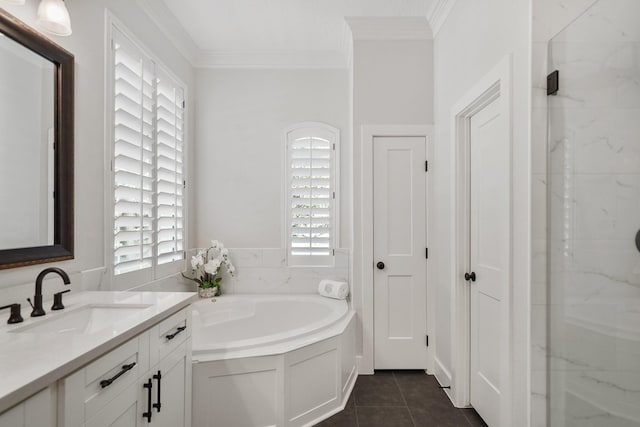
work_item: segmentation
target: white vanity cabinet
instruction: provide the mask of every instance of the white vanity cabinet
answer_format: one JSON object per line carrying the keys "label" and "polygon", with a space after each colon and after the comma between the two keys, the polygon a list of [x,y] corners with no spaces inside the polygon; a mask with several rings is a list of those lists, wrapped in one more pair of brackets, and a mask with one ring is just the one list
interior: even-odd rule
{"label": "white vanity cabinet", "polygon": [[59,427],[71,427],[82,426],[86,420],[96,418],[96,415],[105,413],[101,410],[108,404],[138,382],[140,375],[149,369],[149,332],[146,331],[73,373],[58,381]]}
{"label": "white vanity cabinet", "polygon": [[[152,380],[152,393],[154,397],[152,405],[153,413],[151,421],[151,426],[173,427],[178,426],[191,426],[191,418],[192,365],[191,358],[191,317],[190,308],[179,312],[166,319],[151,330],[150,346],[151,350],[150,357],[152,367],[146,378]],[[159,409],[155,405],[159,405]]]}
{"label": "white vanity cabinet", "polygon": [[151,426],[190,427],[191,415],[191,309],[187,307],[63,379],[58,382],[58,427],[105,427],[109,426],[128,427]]}
{"label": "white vanity cabinet", "polygon": [[145,426],[156,427],[169,427],[190,426],[190,414],[185,413],[186,404],[190,409],[190,400],[186,403],[187,387],[190,394],[191,383],[187,379],[186,375],[187,371],[186,366],[191,366],[190,353],[187,347],[190,343],[185,342],[183,345],[156,366],[119,392],[115,398],[104,405],[102,409],[79,425],[86,427],[141,427]]}
{"label": "white vanity cabinet", "polygon": [[56,413],[57,397],[57,389],[55,384],[39,392],[0,415],[0,427],[56,427],[57,423]]}
{"label": "white vanity cabinet", "polygon": [[[165,427],[190,426],[191,422],[191,357],[187,348],[191,343],[184,342],[178,349],[163,359],[149,375],[153,385],[152,394],[152,416],[150,424],[145,417],[142,425]],[[159,409],[153,406],[158,403],[162,404]]]}

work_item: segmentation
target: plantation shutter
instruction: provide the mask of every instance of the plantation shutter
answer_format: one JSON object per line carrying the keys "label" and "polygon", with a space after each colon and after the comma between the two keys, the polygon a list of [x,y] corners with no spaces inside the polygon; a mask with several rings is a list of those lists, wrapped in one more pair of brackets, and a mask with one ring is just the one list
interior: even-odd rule
{"label": "plantation shutter", "polygon": [[114,149],[113,171],[114,181],[114,274],[118,275],[129,272],[153,268],[154,220],[154,139],[155,72],[153,62],[140,53],[120,32],[114,30],[113,50],[114,104],[113,127]]}
{"label": "plantation shutter", "polygon": [[335,174],[337,130],[319,124],[295,128],[287,133],[288,195],[288,228],[288,259],[290,265],[331,265],[333,261],[333,254],[335,234]]}
{"label": "plantation shutter", "polygon": [[113,165],[114,224],[113,235],[113,272],[116,290],[181,271],[184,267],[185,224],[184,219],[184,136],[185,114],[184,89],[167,72],[157,65],[135,44],[118,29],[113,27],[112,45],[113,71]]}
{"label": "plantation shutter", "polygon": [[157,107],[156,111],[157,139],[157,242],[158,265],[184,260],[184,221],[183,212],[184,184],[183,171],[184,121],[184,97],[183,90],[165,73],[160,69],[157,83]]}

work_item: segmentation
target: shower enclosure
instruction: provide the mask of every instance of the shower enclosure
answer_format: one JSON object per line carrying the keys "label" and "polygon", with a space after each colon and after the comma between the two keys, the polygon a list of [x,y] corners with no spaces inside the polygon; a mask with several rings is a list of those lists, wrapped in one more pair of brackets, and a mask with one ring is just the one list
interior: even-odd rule
{"label": "shower enclosure", "polygon": [[550,427],[640,427],[640,241],[636,239],[640,228],[640,0],[599,0],[551,41],[549,47],[549,71],[559,70],[559,91],[549,98],[548,227],[548,405],[548,419]]}

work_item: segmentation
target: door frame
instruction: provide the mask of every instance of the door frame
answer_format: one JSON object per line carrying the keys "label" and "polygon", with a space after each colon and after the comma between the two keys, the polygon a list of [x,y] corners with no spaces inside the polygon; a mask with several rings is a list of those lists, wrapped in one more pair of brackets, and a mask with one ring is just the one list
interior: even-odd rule
{"label": "door frame", "polygon": [[[452,224],[452,245],[451,250],[452,262],[453,294],[451,312],[453,369],[451,381],[451,398],[456,407],[470,407],[470,392],[471,374],[470,369],[471,351],[470,340],[471,336],[470,317],[470,286],[464,279],[464,273],[468,271],[470,239],[470,118],[496,100],[500,102],[500,111],[507,121],[507,137],[509,141],[509,160],[513,155],[512,106],[512,57],[508,55],[457,102],[451,111],[451,133],[453,140],[451,146],[452,172],[451,192],[454,196],[451,200],[454,217]],[[508,198],[509,212],[507,283],[503,284],[501,311],[501,347],[499,351],[502,362],[500,372],[500,419],[503,426],[510,425],[512,407],[511,406],[512,326],[512,293],[509,285],[513,282],[513,233],[512,180],[513,176],[512,161],[510,161]]]}
{"label": "door frame", "polygon": [[[358,364],[358,373],[363,374],[373,374],[374,370],[374,294],[373,290],[374,270],[373,236],[374,230],[373,207],[373,142],[375,137],[425,137],[425,149],[427,160],[433,159],[434,139],[434,125],[363,125],[361,135],[361,187],[362,191],[361,204],[362,250],[361,267],[363,352]],[[433,328],[435,320],[435,301],[433,292],[431,268],[426,267],[427,287],[427,299],[426,303],[427,317],[427,334],[433,337]],[[429,239],[431,234],[429,218],[433,215],[429,201],[429,194],[433,194],[431,187],[433,180],[428,179],[429,172],[425,172],[427,199],[425,224],[427,248],[429,245]],[[429,373],[433,372],[433,345],[427,347],[427,357],[426,366]],[[428,170],[432,170],[431,163]]]}

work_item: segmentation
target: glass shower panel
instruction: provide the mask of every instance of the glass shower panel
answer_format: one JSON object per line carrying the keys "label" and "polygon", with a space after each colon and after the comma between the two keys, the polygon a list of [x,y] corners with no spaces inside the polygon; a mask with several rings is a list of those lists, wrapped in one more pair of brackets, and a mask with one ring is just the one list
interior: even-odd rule
{"label": "glass shower panel", "polygon": [[548,365],[549,419],[551,427],[640,427],[640,252],[636,245],[636,235],[640,229],[640,0],[598,0],[580,17],[551,40],[549,47],[550,71],[559,70],[559,93],[549,97],[549,188],[548,210],[549,220]]}

